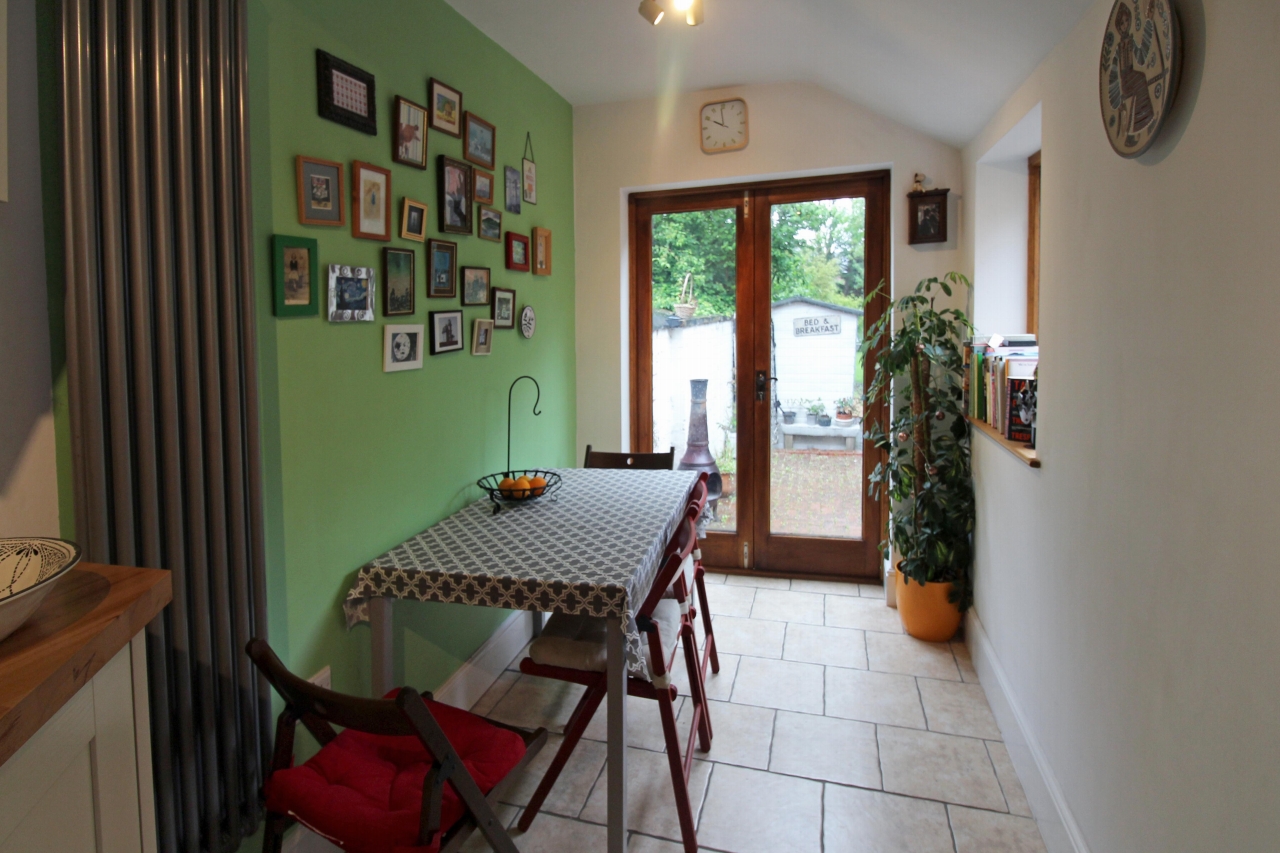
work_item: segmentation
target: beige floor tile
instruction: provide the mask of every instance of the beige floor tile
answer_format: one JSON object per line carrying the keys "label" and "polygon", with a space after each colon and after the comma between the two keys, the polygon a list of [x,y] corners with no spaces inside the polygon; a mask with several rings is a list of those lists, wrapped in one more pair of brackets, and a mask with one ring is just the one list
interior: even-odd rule
{"label": "beige floor tile", "polygon": [[871,599],[832,595],[825,598],[825,622],[826,626],[859,629],[897,634],[902,634],[902,627],[897,611]]}
{"label": "beige floor tile", "polygon": [[873,633],[867,635],[868,664],[871,670],[959,681],[959,672],[948,643],[926,643],[904,634]]}
{"label": "beige floor tile", "polygon": [[925,720],[914,677],[907,676],[828,667],[825,674],[825,715],[830,716],[898,726],[925,728]]}
{"label": "beige floor tile", "polygon": [[865,632],[858,630],[792,623],[786,629],[783,653],[783,659],[827,665],[863,669],[867,668]]}
{"label": "beige floor tile", "polygon": [[721,585],[725,584],[727,577],[724,573],[714,572],[709,571],[704,573],[704,583],[708,585],[714,584]]}
{"label": "beige floor tile", "polygon": [[[720,673],[713,673],[708,665],[706,689],[709,698],[728,701],[731,695],[733,683],[736,675],[739,656],[720,652],[718,656],[720,667]],[[672,680],[677,686],[681,695],[687,696],[691,695],[682,651],[672,669]]]}
{"label": "beige floor tile", "polygon": [[861,597],[869,598],[883,602],[885,599],[885,591],[883,585],[875,584],[859,583],[858,585]]}
{"label": "beige floor tile", "polygon": [[[459,849],[459,853],[486,853],[493,849],[483,834],[477,829]],[[510,826],[519,815],[519,809],[511,805],[500,804],[495,809],[496,814],[504,827]],[[306,850],[313,851],[314,847],[308,846]]]}
{"label": "beige floor tile", "polygon": [[520,672],[504,671],[494,682],[470,710],[477,715],[487,716],[503,697],[520,678]]}
{"label": "beige floor tile", "polygon": [[950,644],[961,674],[963,682],[976,683],[980,680],[972,661],[969,650],[966,644],[962,642],[954,641]]}
{"label": "beige floor tile", "polygon": [[[607,751],[605,743],[585,739],[579,741],[542,807],[541,811],[576,818],[585,805],[605,762]],[[523,808],[528,804],[560,746],[563,739],[560,735],[551,735],[543,749],[520,777],[502,797],[502,802]]]}
{"label": "beige floor tile", "polygon": [[718,651],[734,654],[742,654],[760,657],[781,658],[786,626],[784,622],[763,621],[751,619],[721,616],[713,618],[713,625]]}
{"label": "beige floor tile", "polygon": [[821,852],[822,784],[817,782],[726,765],[715,765],[698,829],[699,846],[738,853],[817,853]]}
{"label": "beige floor tile", "polygon": [[921,678],[918,683],[928,728],[933,731],[987,739],[997,741],[1001,740],[1001,734],[987,702],[985,694],[980,685]]}
{"label": "beige floor tile", "polygon": [[684,849],[681,843],[636,833],[631,833],[628,845],[628,853],[683,853]]}
{"label": "beige floor tile", "polygon": [[819,580],[792,579],[790,589],[794,591],[824,594],[843,595],[856,597],[860,595],[859,584],[852,582],[824,581]]}
{"label": "beige floor tile", "polygon": [[756,620],[765,620],[822,625],[824,618],[824,596],[820,594],[769,589],[756,590],[755,601],[750,616]]}
{"label": "beige floor tile", "polygon": [[862,787],[879,789],[881,785],[877,740],[874,725],[856,721],[779,711],[775,726],[769,771]]}
{"label": "beige floor tile", "polygon": [[539,814],[527,833],[520,833],[517,829],[511,833],[517,848],[523,853],[563,853],[570,851],[605,850],[607,846],[607,830],[605,826],[560,817],[550,814]]}
{"label": "beige floor tile", "polygon": [[507,671],[519,672],[520,663],[524,659],[529,656],[529,651],[533,641],[531,639],[514,658],[507,664]]}
{"label": "beige floor tile", "polygon": [[983,741],[974,739],[881,725],[877,729],[885,791],[1004,812],[1007,807]]}
{"label": "beige floor tile", "polygon": [[713,616],[721,615],[739,617],[749,617],[757,590],[755,587],[723,585],[715,589],[707,589],[707,595],[709,604]]}
{"label": "beige floor tile", "polygon": [[[680,829],[667,755],[645,750],[629,749],[627,759],[628,826],[635,831],[676,841],[681,839]],[[607,774],[602,773],[580,818],[602,824],[607,821]],[[710,762],[695,760],[690,775],[689,788],[690,800],[694,815],[698,814],[712,766]],[[565,847],[565,851],[587,848]],[[604,849],[603,844],[595,849]]]}
{"label": "beige floor tile", "polygon": [[1046,849],[1037,825],[1033,819],[959,807],[954,805],[948,807],[957,853],[1045,853]]}
{"label": "beige floor tile", "polygon": [[515,683],[496,704],[487,716],[507,724],[525,728],[545,727],[551,732],[562,732],[585,688],[579,685],[521,674]]}
{"label": "beige floor tile", "polygon": [[987,742],[987,748],[1011,814],[1024,817],[1033,816],[1023,788],[1018,778],[1006,746],[1000,742]]}
{"label": "beige floor tile", "polygon": [[823,668],[817,665],[787,661],[756,658],[745,656],[740,660],[731,702],[816,714],[823,714]]}
{"label": "beige floor tile", "polygon": [[[713,730],[712,749],[707,754],[696,750],[695,757],[716,762],[763,769],[768,769],[775,713],[773,709],[727,702],[711,701],[709,707]],[[686,700],[679,719],[682,750],[687,742],[689,726],[693,711],[693,703]]]}
{"label": "beige floor tile", "polygon": [[[659,752],[665,750],[665,740],[662,725],[660,708],[657,701],[640,697],[629,696],[627,700],[627,719],[628,745]],[[608,699],[606,698],[597,710],[584,733],[584,738],[602,742],[607,741]],[[678,717],[681,706],[685,700],[682,696],[678,698],[674,711]]]}
{"label": "beige floor tile", "polygon": [[732,586],[748,586],[762,588],[781,589],[785,590],[791,588],[789,579],[767,577],[760,575],[740,575],[734,574],[726,576],[726,584]]}
{"label": "beige floor tile", "polygon": [[833,785],[826,785],[824,797],[824,853],[953,853],[952,840],[945,807],[940,803]]}

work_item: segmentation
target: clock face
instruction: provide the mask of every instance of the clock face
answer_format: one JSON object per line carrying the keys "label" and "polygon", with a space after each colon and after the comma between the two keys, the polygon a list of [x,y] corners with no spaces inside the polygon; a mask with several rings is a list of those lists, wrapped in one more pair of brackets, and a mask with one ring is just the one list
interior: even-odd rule
{"label": "clock face", "polygon": [[536,328],[536,316],[533,307],[527,305],[522,310],[520,322],[520,327],[522,335],[527,339],[532,337]]}
{"label": "clock face", "polygon": [[700,142],[702,150],[706,153],[720,153],[745,148],[748,140],[748,127],[747,106],[742,98],[709,103],[703,106],[700,115]]}

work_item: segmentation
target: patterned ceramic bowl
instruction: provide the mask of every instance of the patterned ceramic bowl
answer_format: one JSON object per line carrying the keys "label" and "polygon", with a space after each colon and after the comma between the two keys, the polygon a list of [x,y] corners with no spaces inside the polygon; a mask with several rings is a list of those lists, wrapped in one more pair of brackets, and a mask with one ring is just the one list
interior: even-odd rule
{"label": "patterned ceramic bowl", "polygon": [[80,550],[74,543],[52,538],[0,538],[0,641],[7,637],[21,626],[36,610],[55,584],[55,580],[79,562]]}

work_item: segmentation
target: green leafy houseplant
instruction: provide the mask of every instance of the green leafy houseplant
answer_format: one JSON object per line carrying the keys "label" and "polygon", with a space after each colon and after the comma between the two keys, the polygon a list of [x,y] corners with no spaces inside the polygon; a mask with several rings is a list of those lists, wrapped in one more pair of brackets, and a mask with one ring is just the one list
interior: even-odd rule
{"label": "green leafy houseplant", "polygon": [[975,506],[971,469],[969,429],[963,411],[961,343],[974,328],[964,313],[956,308],[935,308],[935,288],[950,296],[954,288],[971,286],[967,278],[953,271],[942,278],[923,279],[912,293],[898,300],[870,329],[862,346],[864,361],[883,343],[864,397],[867,413],[882,405],[891,412],[887,431],[879,417],[866,424],[866,439],[886,455],[870,476],[868,493],[878,500],[885,488],[892,502],[886,540],[880,544],[883,551],[892,545],[900,557],[900,568],[907,582],[952,582],[951,600],[963,611],[972,603],[971,567]]}

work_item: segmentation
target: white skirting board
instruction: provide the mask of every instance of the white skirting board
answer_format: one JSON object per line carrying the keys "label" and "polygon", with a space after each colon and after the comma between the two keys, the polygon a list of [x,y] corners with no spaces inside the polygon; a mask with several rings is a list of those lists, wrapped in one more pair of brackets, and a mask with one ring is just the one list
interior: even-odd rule
{"label": "white skirting board", "polygon": [[995,654],[994,648],[975,610],[971,608],[966,615],[966,639],[974,665],[1039,828],[1048,853],[1091,853],[1082,833],[1073,816],[1054,773],[1038,741],[1026,724],[1026,718],[1012,690],[1006,674]]}

